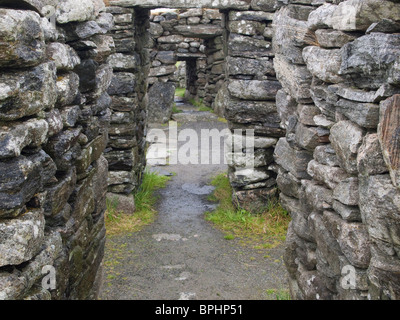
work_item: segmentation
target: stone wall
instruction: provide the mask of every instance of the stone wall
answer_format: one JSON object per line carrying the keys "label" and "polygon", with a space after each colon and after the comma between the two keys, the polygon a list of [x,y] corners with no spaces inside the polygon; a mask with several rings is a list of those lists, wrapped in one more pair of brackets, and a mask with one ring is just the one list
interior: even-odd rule
{"label": "stone wall", "polygon": [[145,165],[145,153],[146,145],[145,136],[147,121],[147,76],[149,72],[149,51],[148,46],[149,40],[146,36],[149,25],[149,10],[143,10],[113,6],[107,6],[107,12],[113,15],[115,24],[109,34],[115,41],[115,52],[106,60],[113,69],[114,73],[108,93],[111,97],[111,121],[109,132],[109,142],[104,155],[109,164],[108,187],[110,193],[128,195],[135,191],[140,184],[142,175]]}
{"label": "stone wall", "polygon": [[[279,138],[285,136],[285,130],[280,127],[280,119],[277,111],[275,99],[277,92],[281,89],[281,85],[276,78],[274,67],[274,53],[272,49],[272,21],[274,17],[273,8],[268,12],[254,4],[246,11],[240,11],[232,10],[226,13],[225,20],[226,31],[225,38],[225,45],[227,80],[223,88],[219,91],[215,103],[215,109],[227,118],[231,130],[234,147],[230,156],[229,177],[234,190],[234,197],[242,207],[253,211],[265,208],[270,198],[276,196],[276,175],[273,154],[275,146]],[[247,130],[254,130],[254,149],[244,143],[248,134]],[[254,157],[254,163],[249,167],[248,157]]]}
{"label": "stone wall", "polygon": [[186,62],[186,98],[204,101],[206,105],[211,106],[224,78],[222,34],[221,20],[222,16],[217,9],[203,9],[194,9],[160,12],[154,11],[150,18],[151,50],[151,67],[149,77],[149,102],[148,113],[150,122],[167,122],[171,116],[175,89],[178,85],[178,80],[176,76],[176,62],[181,61]]}
{"label": "stone wall", "polygon": [[279,166],[278,183],[281,201],[293,217],[287,237],[285,260],[290,275],[292,297],[299,299],[400,299],[399,225],[400,200],[398,173],[399,84],[400,38],[400,4],[393,1],[349,0],[338,1],[292,1],[277,12],[274,21],[275,70],[283,88],[277,93],[277,105],[283,126],[287,131],[286,137],[280,139],[275,150],[275,159]]}
{"label": "stone wall", "polygon": [[[105,61],[114,48],[113,38],[105,35],[112,26],[113,17],[105,11],[103,1],[62,1],[56,7],[55,14],[50,20],[56,22],[56,28],[45,16],[49,15],[45,9],[46,1],[0,1],[0,160],[0,299],[95,299],[101,280],[101,269],[105,240],[104,218],[107,171],[107,161],[102,155],[107,143],[111,99],[106,91],[112,79],[112,70]],[[52,285],[51,276],[55,275],[55,289],[48,291],[42,284],[42,279],[45,275],[46,284]]]}

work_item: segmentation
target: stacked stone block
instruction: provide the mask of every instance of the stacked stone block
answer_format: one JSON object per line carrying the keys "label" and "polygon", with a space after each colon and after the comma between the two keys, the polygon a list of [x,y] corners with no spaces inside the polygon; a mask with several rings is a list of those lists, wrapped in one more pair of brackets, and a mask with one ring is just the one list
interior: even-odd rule
{"label": "stacked stone block", "polygon": [[[105,35],[113,24],[112,15],[105,13],[103,1],[63,1],[54,6],[55,14],[49,21],[43,8],[53,3],[42,1],[26,1],[12,2],[18,9],[9,8],[10,2],[0,2],[0,70],[0,236],[0,299],[92,299],[96,297],[101,280],[102,261],[105,241],[104,215],[107,172],[107,160],[101,155],[107,144],[111,100],[106,91],[112,79],[112,70],[106,62],[107,56],[113,51],[113,39]],[[42,284],[42,277],[55,275],[53,281],[46,280],[47,284],[56,285],[50,288]]]}
{"label": "stacked stone block", "polygon": [[205,101],[203,102],[210,107],[221,85],[219,81],[224,78],[222,42],[221,14],[216,9],[190,9],[153,13],[150,18],[151,45],[153,49],[151,53],[151,67],[149,77],[149,105],[148,110],[150,122],[167,122],[171,117],[175,89],[178,84],[176,63],[184,60],[186,68],[186,98]]}
{"label": "stacked stone block", "polygon": [[[215,108],[219,113],[223,113],[228,121],[233,141],[233,153],[228,155],[229,167],[229,177],[234,190],[234,197],[242,207],[254,211],[264,210],[270,198],[276,196],[276,178],[273,154],[275,146],[279,138],[285,135],[285,129],[280,127],[280,120],[275,101],[276,95],[281,86],[275,75],[274,64],[274,53],[272,49],[272,21],[275,13],[258,10],[257,5],[253,5],[246,11],[230,11],[226,14],[224,22],[226,26],[225,43],[227,81],[219,92],[215,102]],[[244,143],[246,135],[252,134],[246,130],[254,131],[254,149]],[[254,158],[254,167],[247,168],[249,156]]]}
{"label": "stacked stone block", "polygon": [[111,121],[109,133],[109,142],[104,155],[109,164],[108,188],[110,192],[117,194],[131,194],[139,186],[143,170],[145,166],[145,140],[144,136],[146,127],[146,107],[147,101],[146,91],[147,87],[146,80],[149,62],[146,37],[138,38],[138,34],[144,35],[148,26],[147,14],[137,14],[134,9],[109,6],[106,11],[113,15],[115,24],[110,33],[115,43],[115,52],[106,60],[113,69],[114,73],[108,93],[111,97]]}
{"label": "stacked stone block", "polygon": [[280,139],[275,150],[275,159],[279,166],[277,182],[281,193],[281,202],[293,217],[288,233],[285,260],[290,276],[292,297],[300,299],[399,299],[399,283],[400,264],[398,252],[398,217],[400,212],[397,174],[398,160],[398,120],[399,100],[398,61],[400,56],[399,17],[400,4],[391,1],[349,0],[348,1],[304,2],[292,1],[277,12],[274,21],[275,70],[283,88],[277,93],[277,104],[283,127],[287,130],[286,137]]}

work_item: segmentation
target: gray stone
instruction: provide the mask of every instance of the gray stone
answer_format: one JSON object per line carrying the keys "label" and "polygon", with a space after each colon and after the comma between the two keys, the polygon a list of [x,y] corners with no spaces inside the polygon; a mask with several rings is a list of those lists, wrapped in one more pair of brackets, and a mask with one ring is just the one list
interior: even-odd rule
{"label": "gray stone", "polygon": [[259,35],[263,33],[265,26],[264,24],[256,21],[238,20],[240,21],[230,21],[228,25],[230,32],[236,33],[238,34],[250,36]]}
{"label": "gray stone", "polygon": [[333,208],[344,220],[352,222],[361,222],[361,214],[360,210],[358,206],[349,206],[345,205],[338,201],[334,200],[333,203]]}
{"label": "gray stone", "polygon": [[332,16],[335,11],[337,8],[337,6],[329,3],[326,3],[319,7],[315,10],[311,12],[308,18],[307,24],[308,28],[312,30],[323,29],[327,29],[332,28]]}
{"label": "gray stone", "polygon": [[357,161],[357,167],[360,174],[365,176],[370,175],[374,175],[386,173],[388,172],[388,168],[385,163],[383,156],[379,139],[377,134],[367,134],[364,138],[361,146],[358,152]]}
{"label": "gray stone", "polygon": [[309,179],[310,177],[307,171],[307,167],[308,163],[312,160],[312,155],[310,152],[302,150],[296,150],[291,147],[285,138],[281,138],[278,142],[276,146],[274,155],[276,163],[283,167],[287,171],[293,174],[292,175],[298,179]]}
{"label": "gray stone", "polygon": [[0,9],[0,14],[2,18],[0,22],[0,39],[2,39],[0,43],[0,67],[29,67],[37,65],[42,62],[45,55],[44,33],[40,17],[37,13],[30,11],[26,11],[6,9]]}
{"label": "gray stone", "polygon": [[256,38],[232,33],[229,36],[227,45],[228,47],[228,53],[233,56],[241,56],[251,58],[255,58],[263,56],[273,56],[272,51],[272,47],[271,42]]}
{"label": "gray stone", "polygon": [[400,186],[400,154],[399,141],[400,137],[399,133],[400,117],[400,95],[394,95],[394,96],[382,102],[380,106],[380,117],[378,131],[378,137],[380,142],[384,160],[391,176],[393,184],[399,188]]}
{"label": "gray stone", "polygon": [[48,59],[54,61],[58,70],[67,71],[72,70],[81,62],[79,57],[73,49],[68,45],[56,42],[48,44],[46,52]]}
{"label": "gray stone", "polygon": [[310,91],[312,76],[311,74],[305,66],[292,64],[283,55],[277,54],[274,60],[274,64],[277,78],[281,83],[285,91],[289,93],[298,103],[308,103],[312,102]]}
{"label": "gray stone", "polygon": [[[340,191],[340,186],[342,186],[343,182],[349,175],[342,169],[338,167],[332,167],[328,165],[319,164],[316,160],[312,160],[308,165],[307,171],[312,178],[325,184],[331,189],[339,188],[338,191]],[[358,188],[357,191],[358,193]]]}
{"label": "gray stone", "polygon": [[359,204],[363,220],[367,227],[370,238],[373,244],[377,246],[382,253],[389,256],[399,255],[400,251],[400,242],[399,231],[400,225],[398,220],[398,216],[400,211],[400,196],[397,188],[393,186],[392,182],[389,175],[378,175],[374,176],[360,177],[360,197]]}
{"label": "gray stone", "polygon": [[149,89],[149,93],[148,118],[150,122],[159,122],[163,123],[168,122],[171,117],[175,91],[175,83],[156,83]]}
{"label": "gray stone", "polygon": [[319,211],[323,211],[332,207],[333,199],[333,191],[323,186],[312,180],[302,180],[301,182],[305,189],[305,196],[306,200],[311,207]]}
{"label": "gray stone", "polygon": [[56,10],[56,18],[58,23],[63,24],[71,22],[86,21],[94,19],[95,8],[93,2],[91,1],[69,0],[58,3]]}
{"label": "gray stone", "polygon": [[327,145],[317,146],[314,151],[314,159],[320,164],[332,167],[339,167],[339,162],[336,155],[335,151],[330,144]]}
{"label": "gray stone", "polygon": [[23,71],[11,73],[2,73],[0,76],[0,120],[9,121],[36,114],[40,111],[54,106],[57,99],[56,88],[56,69],[54,63],[45,63],[36,67],[30,71]]}
{"label": "gray stone", "polygon": [[159,77],[173,74],[176,70],[176,66],[174,65],[161,65],[163,66],[152,68],[150,70],[149,77]]}
{"label": "gray stone", "polygon": [[331,134],[330,138],[332,146],[334,149],[338,158],[341,167],[351,174],[357,174],[357,158],[358,150],[362,143],[364,135],[364,130],[357,125],[350,121],[340,121],[331,128]]}
{"label": "gray stone", "polygon": [[0,159],[4,159],[9,158],[16,157],[20,156],[21,152],[24,148],[28,146],[33,147],[37,147],[44,143],[47,139],[48,131],[49,127],[48,123],[44,120],[33,119],[22,123],[13,123],[13,127],[3,127],[0,130]]}
{"label": "gray stone", "polygon": [[44,229],[45,223],[43,214],[40,209],[36,211],[31,211],[16,219],[4,220],[0,223],[1,236],[0,237],[0,266],[14,265],[18,265],[33,258],[40,250],[44,240]]}
{"label": "gray stone", "polygon": [[341,53],[339,49],[325,49],[315,46],[307,46],[303,51],[303,58],[307,65],[308,70],[315,76],[321,80],[325,82],[332,83],[338,83],[344,81],[339,74],[341,65],[342,59]]}
{"label": "gray stone", "polygon": [[377,22],[385,18],[395,21],[399,21],[400,13],[400,5],[389,1],[378,3],[373,0],[348,0],[350,1],[341,2],[331,16],[331,22],[334,29],[345,31],[357,31],[355,30],[366,31],[372,23]]}
{"label": "gray stone", "polygon": [[[391,67],[394,63],[398,54],[400,46],[400,35],[394,34],[373,33],[368,35],[363,36],[350,43],[346,44],[341,50],[342,54],[342,64],[340,70],[340,74],[353,82],[355,86],[360,88],[377,89],[383,84],[387,82],[387,74]],[[379,46],[375,45],[379,42]]]}
{"label": "gray stone", "polygon": [[239,168],[234,171],[230,171],[229,177],[232,185],[235,188],[242,187],[246,185],[266,180],[270,178],[270,174],[265,170],[261,168],[253,168],[243,169]]}
{"label": "gray stone", "polygon": [[307,105],[299,104],[297,108],[297,112],[299,120],[303,125],[310,126],[316,126],[316,124],[314,120],[315,115],[320,115],[320,110],[314,105]]}
{"label": "gray stone", "polygon": [[69,72],[57,78],[57,84],[56,82],[57,90],[57,105],[62,107],[63,106],[70,105],[77,101],[78,96],[79,92],[79,86],[80,82],[79,77],[75,72]]}
{"label": "gray stone", "polygon": [[356,123],[360,126],[365,128],[374,129],[378,126],[379,118],[379,107],[377,104],[367,103],[354,102],[349,100],[344,99],[340,99],[337,103],[337,110],[344,114],[347,118]]}
{"label": "gray stone", "polygon": [[123,71],[136,70],[138,67],[138,62],[139,64],[138,57],[135,55],[128,55],[121,53],[117,53],[110,55],[107,59],[107,63],[116,71]]}
{"label": "gray stone", "polygon": [[228,120],[238,123],[246,123],[263,122],[267,123],[271,121],[275,121],[277,117],[276,110],[276,106],[274,102],[266,101],[244,101],[234,99],[227,97],[224,101],[224,105],[225,109],[224,113],[224,117]]}
{"label": "gray stone", "polygon": [[274,76],[275,72],[273,62],[271,59],[267,58],[252,59],[241,57],[228,57],[227,60],[228,73],[233,76],[240,75],[254,75],[259,79],[266,75],[270,75]]}
{"label": "gray stone", "polygon": [[278,175],[277,179],[277,183],[280,191],[284,193],[285,195],[299,199],[299,188],[301,187],[301,183],[299,179],[298,179],[289,172],[283,172]]}
{"label": "gray stone", "polygon": [[290,95],[285,92],[286,91],[282,89],[277,92],[276,99],[276,106],[279,116],[281,120],[281,127],[286,129],[288,127],[289,123],[289,118],[295,114],[297,109],[297,103],[295,99]]}
{"label": "gray stone", "polygon": [[233,11],[229,12],[229,20],[232,21],[248,20],[249,21],[257,21],[261,22],[268,21],[272,21],[274,18],[274,14],[269,12],[259,11]]}
{"label": "gray stone", "polygon": [[256,80],[235,80],[231,79],[228,84],[228,90],[230,94],[234,97],[241,99],[248,100],[275,100],[276,92],[282,87],[278,81],[272,81],[266,80],[262,81]]}
{"label": "gray stone", "polygon": [[300,123],[296,126],[295,135],[295,141],[298,146],[311,152],[318,146],[325,143],[329,143],[329,131],[316,127],[312,127],[306,126]]}
{"label": "gray stone", "polygon": [[354,177],[349,177],[351,178],[344,179],[338,183],[338,184],[335,188],[333,194],[333,198],[337,200],[346,205],[353,206],[354,206],[358,205],[359,199],[359,189],[358,178]]}
{"label": "gray stone", "polygon": [[107,91],[109,95],[123,95],[135,92],[136,78],[135,74],[126,72],[117,72],[119,73],[114,73],[111,83]]}
{"label": "gray stone", "polygon": [[345,33],[341,31],[329,29],[320,29],[315,31],[316,40],[318,44],[322,47],[331,49],[332,48],[340,48],[344,46],[346,44],[356,39],[356,36]]}
{"label": "gray stone", "polygon": [[174,27],[174,30],[181,35],[188,37],[199,38],[212,38],[216,36],[222,35],[223,30],[221,26],[215,25],[179,25]]}

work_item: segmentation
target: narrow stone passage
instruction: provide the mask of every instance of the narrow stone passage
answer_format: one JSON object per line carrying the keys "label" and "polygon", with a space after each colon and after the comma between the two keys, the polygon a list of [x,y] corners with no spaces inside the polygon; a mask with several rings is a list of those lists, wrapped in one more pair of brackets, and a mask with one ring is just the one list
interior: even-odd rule
{"label": "narrow stone passage", "polygon": [[[216,165],[177,165],[157,166],[150,168],[164,174],[175,174],[165,189],[159,190],[158,215],[154,223],[135,234],[108,238],[105,259],[113,264],[112,270],[106,268],[105,281],[100,299],[134,300],[138,299],[177,300],[199,299],[203,300],[212,299],[236,299],[253,300],[269,298],[268,290],[287,290],[287,274],[282,260],[283,248],[279,247],[271,250],[267,254],[242,246],[235,240],[227,241],[222,233],[204,219],[204,213],[213,209],[214,204],[206,200],[208,195],[214,190],[209,184],[212,178],[228,169],[224,163]],[[177,117],[182,121],[189,120],[178,125],[178,131],[193,129],[200,135],[202,129],[224,129],[226,124],[217,120],[212,114],[208,112],[208,122],[203,119],[204,113],[197,113],[189,108]],[[178,148],[188,142],[179,142]],[[221,154],[223,154],[223,144],[221,144]],[[166,131],[166,127],[158,126]]]}

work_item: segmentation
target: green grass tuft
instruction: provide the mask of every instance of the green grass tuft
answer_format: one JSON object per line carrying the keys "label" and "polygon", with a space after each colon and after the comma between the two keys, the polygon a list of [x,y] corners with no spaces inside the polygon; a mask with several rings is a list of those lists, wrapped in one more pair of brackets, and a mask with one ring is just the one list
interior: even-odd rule
{"label": "green grass tuft", "polygon": [[213,179],[212,184],[216,188],[213,194],[208,197],[208,201],[220,202],[215,211],[206,213],[206,219],[214,224],[228,235],[241,239],[244,244],[253,246],[253,248],[261,250],[274,248],[285,240],[290,219],[290,216],[281,206],[278,199],[271,199],[264,210],[259,214],[255,214],[235,206],[232,200],[232,195],[233,191],[226,173],[217,176]]}
{"label": "green grass tuft", "polygon": [[187,88],[176,88],[175,92],[175,96],[177,96],[183,98],[185,97],[186,89]]}
{"label": "green grass tuft", "polygon": [[164,188],[170,179],[171,178],[146,171],[144,174],[142,184],[134,196],[136,210],[135,210],[134,214],[130,215],[120,212],[116,210],[118,203],[114,200],[107,200],[107,209],[105,219],[107,234],[111,236],[114,235],[138,231],[143,227],[153,222],[156,214],[154,207],[157,201],[157,198],[154,193],[157,189]]}

